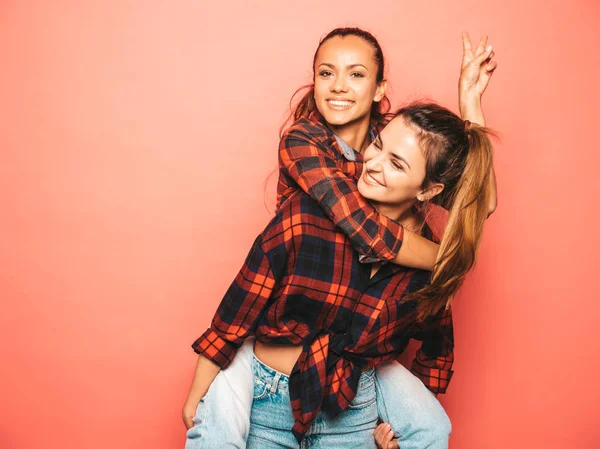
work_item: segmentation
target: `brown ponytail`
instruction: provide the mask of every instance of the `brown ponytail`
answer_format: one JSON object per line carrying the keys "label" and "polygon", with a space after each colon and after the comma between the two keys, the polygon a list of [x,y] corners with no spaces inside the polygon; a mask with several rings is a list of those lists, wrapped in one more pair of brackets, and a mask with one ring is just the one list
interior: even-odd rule
{"label": "brown ponytail", "polygon": [[424,187],[432,183],[442,183],[445,187],[437,203],[449,210],[449,214],[438,257],[432,274],[431,283],[418,291],[407,295],[407,299],[417,300],[419,317],[424,317],[436,314],[443,308],[447,308],[464,280],[466,275],[475,264],[477,251],[482,234],[484,223],[488,215],[491,191],[490,172],[492,165],[492,145],[488,136],[493,134],[489,129],[465,122],[450,111],[435,104],[413,104],[397,112],[396,116],[400,115],[417,129],[426,154],[427,165]]}

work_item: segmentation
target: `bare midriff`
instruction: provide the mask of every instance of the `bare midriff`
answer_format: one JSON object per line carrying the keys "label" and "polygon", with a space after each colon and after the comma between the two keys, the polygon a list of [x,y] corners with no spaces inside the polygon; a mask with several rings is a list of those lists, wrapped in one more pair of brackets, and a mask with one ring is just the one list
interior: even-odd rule
{"label": "bare midriff", "polygon": [[[302,345],[279,345],[267,344],[256,341],[254,347],[255,356],[266,365],[289,376],[302,350]],[[371,277],[375,275],[377,271],[381,268],[381,264],[374,263],[372,267]]]}
{"label": "bare midriff", "polygon": [[[302,351],[302,345],[279,345],[267,344],[256,341],[254,347],[254,353],[257,358],[266,365],[289,376],[295,364]],[[379,262],[372,264],[371,278],[373,277],[382,266]]]}
{"label": "bare midriff", "polygon": [[255,356],[266,365],[289,376],[302,350],[302,345],[279,345],[267,344],[256,341],[254,347]]}

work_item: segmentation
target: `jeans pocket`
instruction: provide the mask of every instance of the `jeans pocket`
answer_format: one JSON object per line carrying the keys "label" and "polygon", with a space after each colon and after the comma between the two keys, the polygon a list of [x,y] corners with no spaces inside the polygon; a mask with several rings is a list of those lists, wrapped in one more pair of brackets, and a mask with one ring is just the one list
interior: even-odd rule
{"label": "jeans pocket", "polygon": [[266,397],[270,389],[270,385],[269,385],[261,379],[255,379],[254,382],[254,386],[253,399],[254,401],[262,399]]}

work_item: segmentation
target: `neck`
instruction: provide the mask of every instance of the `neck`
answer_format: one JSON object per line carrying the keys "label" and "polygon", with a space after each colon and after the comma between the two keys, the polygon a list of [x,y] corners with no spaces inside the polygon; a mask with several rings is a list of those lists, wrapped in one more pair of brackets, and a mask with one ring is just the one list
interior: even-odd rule
{"label": "neck", "polygon": [[346,143],[361,153],[363,152],[370,143],[368,134],[370,122],[368,115],[364,120],[341,126],[330,125],[330,127],[334,132],[338,136]]}

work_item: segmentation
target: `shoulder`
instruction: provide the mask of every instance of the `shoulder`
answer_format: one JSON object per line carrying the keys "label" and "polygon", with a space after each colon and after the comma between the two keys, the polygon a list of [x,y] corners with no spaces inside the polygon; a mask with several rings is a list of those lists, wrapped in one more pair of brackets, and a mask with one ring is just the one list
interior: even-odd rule
{"label": "shoulder", "polygon": [[263,245],[267,251],[274,246],[279,245],[284,242],[293,240],[297,243],[299,238],[306,236],[332,238],[332,233],[338,232],[335,226],[327,216],[319,204],[308,195],[302,191],[298,190],[291,195],[278,209],[275,215],[265,229],[262,235],[262,241]]}
{"label": "shoulder", "polygon": [[332,131],[321,121],[314,118],[307,118],[303,117],[295,122],[285,130],[282,136],[282,141],[294,139],[317,143],[329,138],[333,137]]}

